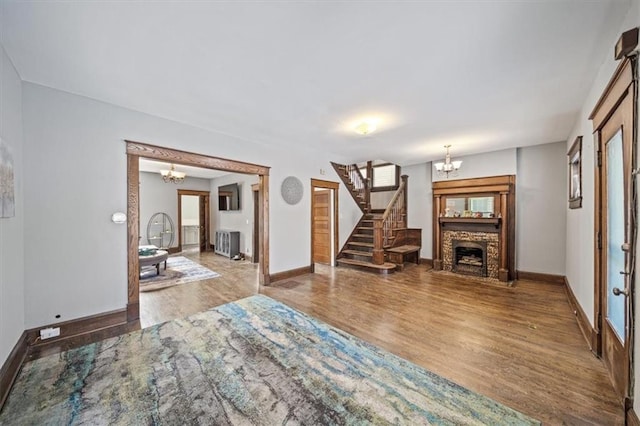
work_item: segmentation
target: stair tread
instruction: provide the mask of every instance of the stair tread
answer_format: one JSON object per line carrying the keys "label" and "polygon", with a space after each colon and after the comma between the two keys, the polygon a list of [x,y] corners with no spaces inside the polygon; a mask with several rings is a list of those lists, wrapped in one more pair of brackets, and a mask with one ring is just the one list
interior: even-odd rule
{"label": "stair tread", "polygon": [[363,242],[351,241],[347,244],[351,245],[365,247],[374,247],[374,245],[373,243]]}
{"label": "stair tread", "polygon": [[363,256],[367,257],[371,257],[374,255],[370,252],[366,252],[357,250],[351,250],[347,249],[342,251],[342,254],[347,254]]}
{"label": "stair tread", "polygon": [[386,262],[380,265],[378,265],[368,262],[353,259],[341,258],[336,261],[340,264],[345,264],[364,267],[381,270],[395,270],[397,265],[390,263]]}
{"label": "stair tread", "polygon": [[[373,234],[364,234],[356,233],[358,234],[354,234],[353,237],[360,238],[373,238]],[[367,229],[369,229],[368,227]]]}

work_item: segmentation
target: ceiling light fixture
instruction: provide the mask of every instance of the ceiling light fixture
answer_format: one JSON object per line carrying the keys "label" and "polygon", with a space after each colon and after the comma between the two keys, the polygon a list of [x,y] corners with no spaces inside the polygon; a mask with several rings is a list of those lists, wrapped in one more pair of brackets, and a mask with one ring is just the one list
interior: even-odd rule
{"label": "ceiling light fixture", "polygon": [[452,161],[450,156],[449,149],[452,145],[445,145],[446,151],[445,162],[439,162],[434,164],[439,177],[443,177],[448,179],[450,176],[454,177],[458,175],[458,170],[461,166],[462,162],[461,160],[456,161]]}
{"label": "ceiling light fixture", "polygon": [[173,182],[171,183],[177,184],[183,182],[186,176],[186,174],[182,172],[175,171],[175,167],[172,163],[170,170],[159,170],[165,183]]}
{"label": "ceiling light fixture", "polygon": [[375,122],[371,121],[363,121],[354,127],[354,131],[359,134],[362,135],[366,135],[376,130],[377,126]]}

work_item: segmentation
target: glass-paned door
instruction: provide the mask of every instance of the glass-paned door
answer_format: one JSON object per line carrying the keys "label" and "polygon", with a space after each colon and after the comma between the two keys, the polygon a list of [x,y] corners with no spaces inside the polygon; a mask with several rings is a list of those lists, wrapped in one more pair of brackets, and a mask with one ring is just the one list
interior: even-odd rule
{"label": "glass-paned door", "polygon": [[625,271],[625,252],[621,249],[625,241],[625,217],[624,186],[623,147],[622,130],[619,130],[606,144],[607,165],[606,172],[607,227],[606,232],[607,242],[607,302],[606,317],[615,333],[623,344],[625,340],[626,314],[626,302],[625,297],[615,297],[614,288],[625,289],[625,275],[620,273]]}

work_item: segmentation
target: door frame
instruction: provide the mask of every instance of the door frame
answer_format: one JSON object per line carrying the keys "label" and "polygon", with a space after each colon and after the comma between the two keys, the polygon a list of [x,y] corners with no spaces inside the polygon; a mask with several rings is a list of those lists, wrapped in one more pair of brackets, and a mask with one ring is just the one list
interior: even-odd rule
{"label": "door frame", "polygon": [[260,230],[259,236],[261,249],[259,257],[258,276],[260,285],[266,285],[270,284],[269,271],[269,177],[270,167],[200,154],[134,141],[125,140],[126,145],[127,163],[127,242],[128,276],[127,318],[129,322],[139,320],[139,259],[138,255],[139,235],[139,181],[139,159],[143,158],[164,161],[189,166],[226,171],[235,173],[258,175],[259,181],[260,218],[259,222]]}
{"label": "door frame", "polygon": [[[204,196],[206,199],[206,206],[210,206],[210,191],[187,190],[183,189],[177,189],[178,199],[178,251],[182,251],[182,221],[182,195],[191,196],[197,196],[199,197]],[[205,250],[208,250],[210,246],[210,208],[205,208],[205,225],[204,223],[205,230],[206,242],[207,242]],[[199,199],[199,212],[203,208]]]}
{"label": "door frame", "polygon": [[633,358],[635,323],[633,312],[635,293],[635,277],[634,270],[636,243],[634,239],[636,224],[634,220],[636,207],[634,203],[635,185],[635,176],[632,172],[636,168],[637,114],[637,61],[635,56],[625,58],[619,65],[596,105],[589,118],[593,123],[595,159],[594,242],[594,331],[592,338],[592,350],[601,358],[603,354],[604,346],[603,326],[604,326],[603,310],[606,294],[606,280],[605,273],[606,251],[603,246],[603,235],[606,224],[602,222],[606,219],[604,211],[604,172],[602,165],[604,142],[600,136],[601,131],[626,97],[631,97],[632,129],[631,141],[628,152],[623,152],[624,158],[625,196],[629,203],[625,212],[626,221],[625,239],[630,243],[625,268],[630,272],[624,284],[629,291],[628,301],[629,311],[626,319],[628,326],[628,349],[627,381],[624,397],[625,412],[629,409],[633,395]]}
{"label": "door frame", "polygon": [[252,241],[252,246],[251,263],[258,263],[258,257],[260,253],[260,247],[259,240],[258,236],[260,232],[259,229],[259,184],[252,184],[251,187],[252,191],[253,209]]}
{"label": "door frame", "polygon": [[333,196],[332,200],[333,204],[332,222],[333,234],[333,250],[332,263],[335,264],[336,257],[338,253],[339,233],[339,225],[338,214],[339,210],[338,205],[338,201],[339,183],[337,182],[323,180],[311,178],[311,202],[310,219],[311,223],[310,254],[310,264],[311,272],[315,272],[314,253],[314,222],[313,218],[314,206],[314,199],[313,194],[316,188],[329,189],[333,190]]}

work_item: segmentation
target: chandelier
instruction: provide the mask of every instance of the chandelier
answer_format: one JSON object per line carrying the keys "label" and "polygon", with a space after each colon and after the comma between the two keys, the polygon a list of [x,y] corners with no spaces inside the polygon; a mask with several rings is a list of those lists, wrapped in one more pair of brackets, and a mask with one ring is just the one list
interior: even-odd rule
{"label": "chandelier", "polygon": [[183,182],[186,176],[186,174],[182,172],[175,171],[175,167],[172,163],[170,170],[159,170],[165,183],[173,182],[171,183],[177,184]]}
{"label": "chandelier", "polygon": [[449,149],[452,145],[445,145],[446,151],[445,162],[439,162],[434,164],[439,177],[443,177],[448,179],[450,176],[454,177],[458,175],[458,170],[462,164],[461,160],[456,161],[452,161],[450,156]]}

